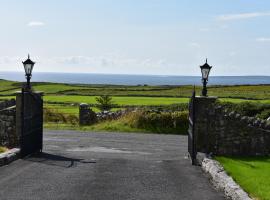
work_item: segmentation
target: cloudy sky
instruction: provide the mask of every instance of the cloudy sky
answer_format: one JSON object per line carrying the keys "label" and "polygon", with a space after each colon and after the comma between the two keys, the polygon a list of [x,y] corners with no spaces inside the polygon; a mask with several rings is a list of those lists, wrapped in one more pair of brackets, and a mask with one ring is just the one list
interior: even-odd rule
{"label": "cloudy sky", "polygon": [[212,75],[270,75],[270,0],[264,0],[138,0],[27,0],[23,1],[17,0],[0,0],[0,71],[23,71],[21,61],[26,59],[28,52],[36,63],[34,71],[47,72],[61,72],[135,74],[186,75],[201,75],[198,66],[204,63],[206,56],[210,65],[213,65]]}

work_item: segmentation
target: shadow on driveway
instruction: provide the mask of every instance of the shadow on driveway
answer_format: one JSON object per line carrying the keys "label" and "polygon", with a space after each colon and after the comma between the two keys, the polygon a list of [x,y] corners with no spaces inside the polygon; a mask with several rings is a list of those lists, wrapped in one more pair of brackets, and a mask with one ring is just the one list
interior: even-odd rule
{"label": "shadow on driveway", "polygon": [[40,153],[34,154],[28,157],[27,157],[23,159],[28,161],[35,162],[36,162],[48,165],[61,167],[68,168],[74,167],[79,163],[87,164],[96,163],[96,161],[86,161],[83,159],[78,159],[66,157],[58,155],[51,154],[42,152],[43,153]]}

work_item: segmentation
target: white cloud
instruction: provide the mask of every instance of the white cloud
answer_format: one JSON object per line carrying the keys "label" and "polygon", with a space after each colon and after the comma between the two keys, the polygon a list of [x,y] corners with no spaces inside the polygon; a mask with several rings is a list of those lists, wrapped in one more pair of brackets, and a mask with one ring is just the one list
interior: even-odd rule
{"label": "white cloud", "polygon": [[266,16],[270,16],[270,12],[255,12],[251,13],[245,13],[235,14],[231,14],[221,15],[216,18],[221,21],[225,21],[240,20],[253,18]]}
{"label": "white cloud", "polygon": [[33,27],[34,26],[43,26],[46,24],[44,22],[38,21],[32,21],[28,23],[27,26]]}
{"label": "white cloud", "polygon": [[237,55],[237,52],[233,51],[231,51],[230,53],[229,51],[229,56],[233,57],[233,56]]}
{"label": "white cloud", "polygon": [[226,24],[223,24],[219,26],[219,29],[224,29],[224,30],[229,28],[230,27]]}
{"label": "white cloud", "polygon": [[20,58],[17,57],[3,56],[1,57],[0,58],[0,64],[13,64],[20,63],[21,62]]}
{"label": "white cloud", "polygon": [[207,32],[211,30],[208,28],[200,28],[199,31],[202,32]]}
{"label": "white cloud", "polygon": [[189,44],[191,47],[200,48],[202,46],[200,44],[196,42],[193,42]]}
{"label": "white cloud", "polygon": [[257,38],[256,41],[259,42],[270,42],[270,38],[260,37],[262,38]]}
{"label": "white cloud", "polygon": [[155,60],[151,58],[140,59],[123,57],[118,55],[110,54],[111,55],[99,56],[92,56],[94,57],[88,56],[77,56],[61,57],[57,57],[52,59],[51,58],[49,62],[53,63],[69,65],[76,65],[97,67],[130,67],[128,66],[135,67],[142,67],[140,66],[149,67],[161,67],[166,65],[166,60],[162,59],[159,59]]}

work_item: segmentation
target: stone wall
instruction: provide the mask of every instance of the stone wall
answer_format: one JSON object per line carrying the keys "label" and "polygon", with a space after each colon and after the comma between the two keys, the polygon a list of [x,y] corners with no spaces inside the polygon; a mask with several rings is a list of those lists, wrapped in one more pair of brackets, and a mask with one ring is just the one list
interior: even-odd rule
{"label": "stone wall", "polygon": [[10,99],[12,100],[8,100],[2,101],[0,103],[0,110],[2,110],[6,108],[11,107],[16,105],[16,103],[15,99]]}
{"label": "stone wall", "polygon": [[79,107],[79,124],[82,125],[91,125],[95,123],[96,121],[97,123],[97,117],[95,112],[91,110],[89,105],[85,103],[81,103]]}
{"label": "stone wall", "polygon": [[235,112],[228,112],[225,108],[215,103],[217,98],[209,97],[196,97],[195,102],[195,107],[196,111],[195,118],[195,135],[198,152],[211,153],[215,155],[238,155],[245,156],[266,155],[270,155],[270,121],[263,120],[246,116],[242,116]]}
{"label": "stone wall", "polygon": [[16,108],[15,103],[16,103],[14,99],[11,99],[13,100],[1,102],[0,105],[0,145],[10,147],[17,147],[19,144],[19,137],[17,137],[16,132]]}
{"label": "stone wall", "polygon": [[96,113],[91,109],[89,104],[83,103],[81,103],[79,107],[79,124],[82,125],[91,125],[97,122],[108,120],[115,120],[128,113],[134,110],[134,108],[127,109],[123,110],[119,110],[114,112],[110,111],[104,111]]}

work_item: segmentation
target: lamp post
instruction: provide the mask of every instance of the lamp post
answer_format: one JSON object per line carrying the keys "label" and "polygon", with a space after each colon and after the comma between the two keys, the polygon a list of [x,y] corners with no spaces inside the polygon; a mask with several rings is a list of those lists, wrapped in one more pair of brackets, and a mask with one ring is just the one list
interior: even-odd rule
{"label": "lamp post", "polygon": [[34,62],[30,59],[30,55],[28,53],[28,59],[23,62],[22,62],[24,66],[25,74],[25,78],[26,76],[27,82],[26,89],[29,90],[31,89],[30,80],[32,76],[32,72],[35,62]]}
{"label": "lamp post", "polygon": [[208,78],[209,74],[212,67],[213,66],[209,66],[207,62],[207,58],[206,61],[206,63],[204,65],[200,66],[202,75],[202,84],[203,82],[202,96],[207,96],[207,89],[206,84],[207,86]]}

